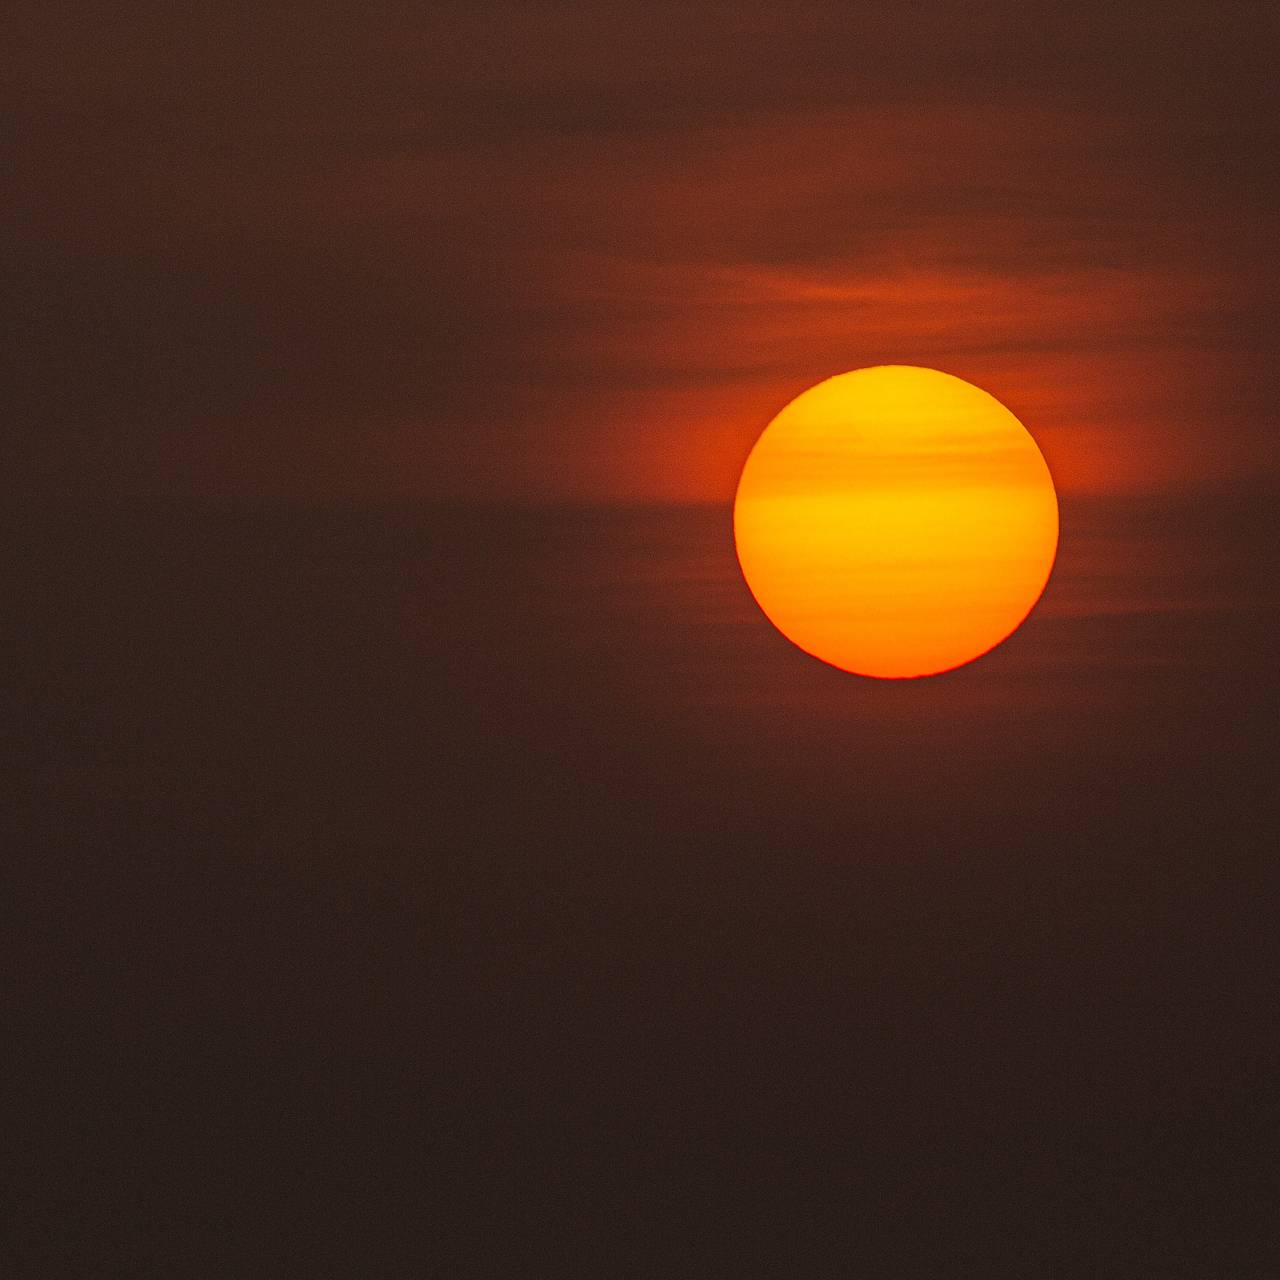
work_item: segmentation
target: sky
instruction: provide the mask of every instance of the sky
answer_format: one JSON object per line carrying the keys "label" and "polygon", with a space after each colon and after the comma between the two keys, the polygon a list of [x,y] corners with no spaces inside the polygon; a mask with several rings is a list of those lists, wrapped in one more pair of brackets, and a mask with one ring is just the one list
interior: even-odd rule
{"label": "sky", "polygon": [[196,14],[155,6],[27,6],[16,23],[2,109],[13,124],[5,247],[16,393],[13,497],[270,496],[311,501],[727,501],[753,438],[788,400],[825,376],[876,363],[924,363],[967,378],[998,396],[1033,430],[1064,493],[1123,493],[1274,484],[1277,123],[1274,7],[1195,3],[1095,7],[1031,4],[580,5],[544,4],[227,6]]}
{"label": "sky", "polygon": [[[1277,928],[1275,445],[1278,160],[1275,3],[537,3],[109,5],[19,2],[6,10],[3,261],[6,466],[0,469],[14,753],[3,936],[13,941],[12,1182],[22,1277],[178,1276],[903,1277],[1214,1280],[1280,1275],[1275,1206]],[[753,441],[785,403],[835,373],[884,364],[930,365],[978,384],[1031,429],[1057,484],[1062,531],[1049,583],[1026,623],[981,659],[929,680],[867,680],[810,658],[761,615],[736,555],[730,501]]]}

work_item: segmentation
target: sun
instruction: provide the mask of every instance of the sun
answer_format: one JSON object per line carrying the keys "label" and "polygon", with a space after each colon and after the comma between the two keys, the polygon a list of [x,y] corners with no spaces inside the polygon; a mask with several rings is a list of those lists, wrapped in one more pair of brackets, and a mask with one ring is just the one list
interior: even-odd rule
{"label": "sun", "polygon": [[795,645],[835,667],[862,675],[891,679],[933,675],[965,664],[986,653],[1018,628],[1042,594],[1055,560],[1058,537],[1058,503],[1049,469],[1032,437],[1013,414],[992,396],[960,378],[927,368],[894,365],[862,369],[819,382],[783,408],[759,437],[744,466],[733,507],[737,555],[747,584],[766,617]]}

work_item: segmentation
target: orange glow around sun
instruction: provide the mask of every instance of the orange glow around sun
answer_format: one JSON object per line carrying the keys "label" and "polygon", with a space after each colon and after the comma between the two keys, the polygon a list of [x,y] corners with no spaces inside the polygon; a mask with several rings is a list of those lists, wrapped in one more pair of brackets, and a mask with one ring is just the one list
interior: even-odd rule
{"label": "orange glow around sun", "polygon": [[934,675],[976,659],[1010,635],[1023,621],[1046,586],[1058,545],[1058,508],[1054,485],[1038,446],[1014,415],[989,394],[956,377],[923,367],[881,366],[835,376],[809,389],[785,407],[759,437],[744,466],[733,509],[738,559],[751,592],[770,621],[801,649],[843,670],[885,679]]}

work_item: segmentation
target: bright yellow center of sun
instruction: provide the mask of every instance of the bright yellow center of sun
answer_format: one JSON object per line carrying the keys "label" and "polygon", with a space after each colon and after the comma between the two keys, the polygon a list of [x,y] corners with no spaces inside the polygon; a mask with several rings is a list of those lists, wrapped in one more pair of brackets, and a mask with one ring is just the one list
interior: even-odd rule
{"label": "bright yellow center of sun", "polygon": [[769,620],[801,649],[843,670],[884,678],[916,677],[947,671],[977,658],[1009,636],[1025,618],[1045,588],[1058,545],[1058,510],[1055,489],[1040,450],[1017,418],[989,394],[955,376],[912,366],[880,366],[835,376],[809,389],[785,407],[759,437],[744,466],[735,501],[734,526],[738,557],[749,588]]}

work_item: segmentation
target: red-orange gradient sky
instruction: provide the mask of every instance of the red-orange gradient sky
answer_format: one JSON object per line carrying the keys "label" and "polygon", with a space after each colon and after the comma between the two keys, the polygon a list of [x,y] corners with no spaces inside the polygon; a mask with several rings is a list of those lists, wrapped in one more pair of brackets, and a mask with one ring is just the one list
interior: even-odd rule
{"label": "red-orange gradient sky", "polygon": [[1277,152],[1273,6],[1176,4],[1076,14],[1058,4],[747,5],[536,5],[220,6],[217,17],[141,7],[91,13],[31,5],[20,23],[3,109],[20,127],[4,256],[15,268],[17,492],[267,494],[309,499],[729,500],[748,448],[768,419],[796,393],[828,375],[874,363],[940,367],[991,391],[1034,431],[1064,494],[1274,483]]}

